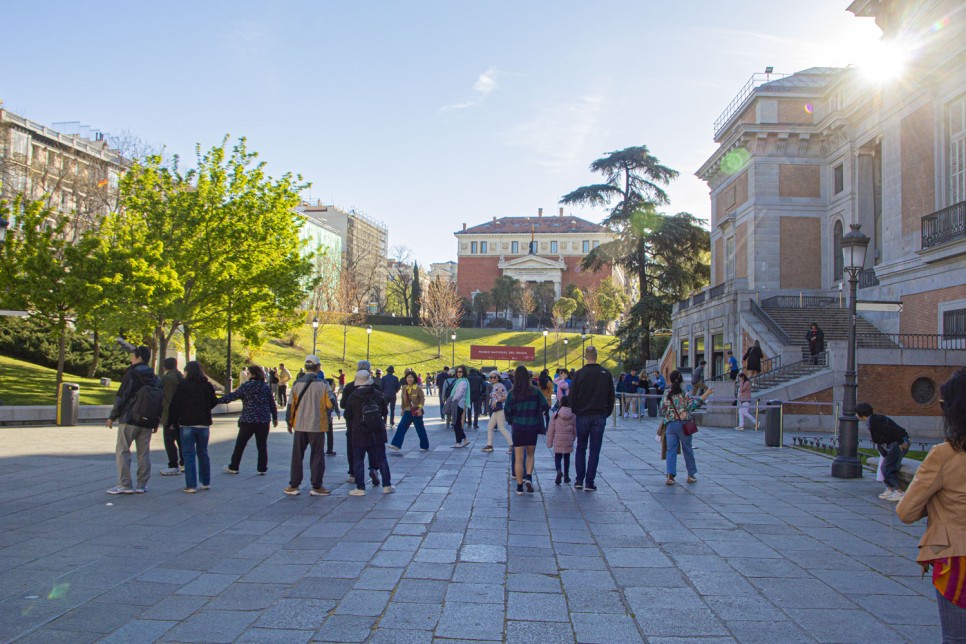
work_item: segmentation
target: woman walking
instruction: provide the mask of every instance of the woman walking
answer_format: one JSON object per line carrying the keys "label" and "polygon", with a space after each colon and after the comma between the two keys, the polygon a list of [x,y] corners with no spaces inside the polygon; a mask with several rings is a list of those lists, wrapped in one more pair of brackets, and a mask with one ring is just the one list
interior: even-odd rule
{"label": "woman walking", "polygon": [[764,359],[763,351],[758,340],[755,340],[752,346],[744,354],[742,359],[745,364],[745,370],[747,375],[752,378],[760,374],[762,370],[762,362]]}
{"label": "woman walking", "polygon": [[404,378],[404,384],[402,388],[402,415],[389,448],[394,451],[399,451],[404,441],[406,433],[410,425],[414,425],[419,439],[420,451],[429,451],[429,443],[423,420],[425,395],[417,380],[416,372],[408,371]]}
{"label": "woman walking", "polygon": [[697,470],[692,445],[692,436],[684,434],[683,428],[685,423],[692,420],[691,412],[696,409],[713,393],[713,389],[706,389],[700,398],[691,396],[683,391],[683,375],[676,369],[670,375],[670,386],[662,400],[661,411],[664,420],[667,448],[666,463],[667,485],[675,485],[678,446],[680,445],[683,453],[688,473],[687,483],[695,483]]}
{"label": "woman walking", "polygon": [[504,405],[507,398],[507,392],[505,387],[500,381],[499,371],[492,371],[488,377],[491,387],[488,402],[490,413],[487,429],[487,445],[481,451],[486,452],[493,452],[493,431],[496,427],[503,436],[507,443],[509,450],[512,454],[512,439],[506,428],[506,422],[504,412]]}
{"label": "woman walking", "polygon": [[238,474],[244,451],[250,439],[254,436],[257,450],[257,461],[256,470],[259,475],[264,475],[267,470],[268,457],[267,450],[267,439],[270,431],[269,422],[278,427],[277,406],[270,387],[265,381],[265,375],[261,366],[248,366],[249,379],[234,391],[218,399],[218,404],[226,404],[239,399],[243,401],[243,409],[238,421],[239,429],[230,463],[223,470],[229,474]]}
{"label": "woman walking", "polygon": [[559,401],[559,409],[552,417],[548,429],[546,439],[547,446],[553,450],[556,472],[555,485],[560,485],[562,480],[566,483],[570,482],[569,472],[570,462],[570,456],[573,451],[576,438],[576,418],[570,406],[570,396],[563,396]]}
{"label": "woman walking", "polygon": [[531,384],[529,373],[526,367],[521,365],[515,371],[513,388],[506,400],[504,408],[505,418],[511,425],[515,461],[514,470],[517,486],[517,495],[522,495],[526,484],[526,492],[533,493],[532,477],[535,450],[538,434],[544,429],[544,418],[549,410],[549,406],[542,392]]}
{"label": "woman walking", "polygon": [[919,553],[917,560],[925,573],[931,569],[936,592],[943,642],[966,642],[966,526],[966,424],[966,369],[961,369],[940,388],[940,405],[943,417],[945,441],[930,450],[896,509],[899,517],[904,523],[913,523],[922,518],[927,518],[926,530],[919,542]]}
{"label": "woman walking", "polygon": [[738,387],[737,398],[739,406],[739,420],[735,430],[744,431],[744,419],[746,418],[751,421],[752,427],[757,430],[757,419],[749,412],[752,395],[752,387],[751,382],[745,373],[739,373],[738,378]]}
{"label": "woman walking", "polygon": [[450,394],[443,408],[450,406],[456,441],[454,448],[462,448],[469,444],[468,440],[463,429],[463,421],[466,414],[466,410],[470,409],[471,403],[469,383],[465,367],[460,366],[455,369],[455,380],[450,389]]}
{"label": "woman walking", "polygon": [[218,403],[213,386],[208,381],[198,361],[189,361],[185,367],[185,378],[174,394],[169,411],[169,422],[179,426],[184,460],[186,486],[184,493],[197,493],[199,477],[202,491],[209,489],[211,476],[208,446],[210,427],[212,423],[211,409]]}

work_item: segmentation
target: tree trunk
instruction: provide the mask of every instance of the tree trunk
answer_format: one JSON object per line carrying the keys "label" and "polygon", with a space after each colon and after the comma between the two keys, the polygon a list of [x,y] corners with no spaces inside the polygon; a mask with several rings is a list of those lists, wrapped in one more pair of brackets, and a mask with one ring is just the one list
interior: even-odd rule
{"label": "tree trunk", "polygon": [[99,333],[96,327],[93,330],[93,358],[88,370],[88,378],[95,378],[98,367],[99,367],[100,349]]}

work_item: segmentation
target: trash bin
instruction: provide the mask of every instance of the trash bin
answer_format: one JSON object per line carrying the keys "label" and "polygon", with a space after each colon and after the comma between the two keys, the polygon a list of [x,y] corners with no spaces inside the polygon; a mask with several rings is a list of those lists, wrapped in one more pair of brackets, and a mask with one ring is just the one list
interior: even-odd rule
{"label": "trash bin", "polygon": [[73,426],[78,424],[79,412],[79,385],[65,382],[61,386],[61,393],[57,415],[57,424],[61,426]]}
{"label": "trash bin", "polygon": [[765,413],[765,445],[769,447],[782,447],[782,400],[770,400],[766,402],[767,407]]}
{"label": "trash bin", "polygon": [[652,387],[647,390],[648,397],[646,400],[647,413],[649,417],[653,418],[657,416],[658,412],[658,407],[657,388]]}

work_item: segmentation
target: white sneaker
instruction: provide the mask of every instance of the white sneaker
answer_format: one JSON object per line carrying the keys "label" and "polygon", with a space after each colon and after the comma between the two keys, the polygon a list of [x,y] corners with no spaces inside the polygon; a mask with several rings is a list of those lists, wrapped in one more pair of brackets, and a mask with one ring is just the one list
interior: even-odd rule
{"label": "white sneaker", "polygon": [[878,495],[878,498],[882,499],[886,499],[890,496],[896,491],[890,488],[886,488],[885,491]]}
{"label": "white sneaker", "polygon": [[395,492],[395,488],[392,486],[384,486],[383,489],[383,493],[386,494],[390,494]]}
{"label": "white sneaker", "polygon": [[896,502],[901,501],[904,497],[904,492],[896,489],[893,493],[888,496],[885,500],[892,502]]}
{"label": "white sneaker", "polygon": [[357,488],[353,488],[355,489],[350,490],[348,494],[351,496],[365,496],[366,493],[365,490],[361,490]]}

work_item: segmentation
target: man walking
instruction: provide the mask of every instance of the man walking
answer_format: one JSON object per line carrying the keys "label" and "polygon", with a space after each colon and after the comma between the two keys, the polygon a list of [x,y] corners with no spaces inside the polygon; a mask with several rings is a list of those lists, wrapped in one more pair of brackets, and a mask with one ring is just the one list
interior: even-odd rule
{"label": "man walking", "polygon": [[389,421],[389,427],[395,426],[394,419],[395,410],[397,399],[397,395],[400,388],[400,382],[398,377],[394,373],[394,366],[389,366],[386,371],[386,375],[382,377],[382,395],[387,404]]}
{"label": "man walking", "polygon": [[[589,492],[596,490],[595,480],[606,420],[614,412],[615,392],[613,379],[610,373],[597,363],[597,348],[592,345],[587,347],[584,354],[585,366],[576,372],[571,388],[571,407],[576,417],[577,444],[575,462],[575,489],[582,489]],[[589,444],[590,455],[586,455]]]}
{"label": "man walking", "polygon": [[445,420],[445,415],[443,409],[443,404],[445,401],[444,387],[446,382],[450,377],[449,371],[450,367],[448,366],[444,366],[443,370],[437,374],[435,382],[439,399],[439,411],[441,420]]}
{"label": "man walking", "polygon": [[291,373],[286,369],[284,364],[280,364],[277,375],[278,375],[278,401],[279,406],[287,406],[287,392],[288,384],[291,380]]}
{"label": "man walking", "polygon": [[[150,438],[156,427],[144,427],[133,424],[132,408],[137,392],[144,386],[161,387],[161,382],[149,365],[150,357],[150,349],[146,346],[131,347],[130,366],[125,373],[116,395],[115,401],[105,425],[110,429],[115,421],[119,421],[117,429],[116,460],[118,475],[118,484],[106,491],[109,495],[140,493],[147,493],[147,484],[151,474],[150,451]],[[133,487],[130,468],[131,456],[130,450],[132,442],[136,444],[137,454],[137,485]]]}
{"label": "man walking", "polygon": [[183,468],[184,461],[181,446],[179,428],[169,423],[169,408],[175,392],[185,378],[177,368],[177,358],[169,357],[164,360],[164,374],[162,378],[163,396],[163,407],[161,421],[164,445],[168,461],[168,467],[159,471],[162,476],[174,476],[180,474]]}
{"label": "man walking", "polygon": [[326,433],[331,431],[328,419],[328,410],[332,408],[329,385],[320,377],[320,361],[317,355],[308,355],[305,361],[305,375],[294,384],[292,390],[291,403],[286,412],[286,420],[289,433],[294,433],[289,486],[283,490],[286,495],[298,495],[303,477],[303,461],[306,448],[311,446],[310,455],[311,496],[327,496],[331,493],[323,485],[325,466],[325,447]]}

